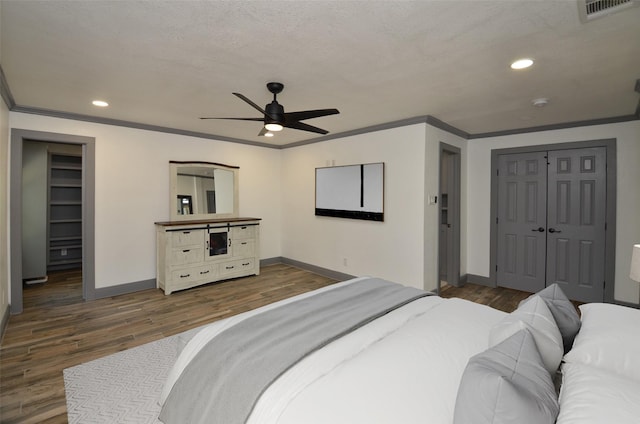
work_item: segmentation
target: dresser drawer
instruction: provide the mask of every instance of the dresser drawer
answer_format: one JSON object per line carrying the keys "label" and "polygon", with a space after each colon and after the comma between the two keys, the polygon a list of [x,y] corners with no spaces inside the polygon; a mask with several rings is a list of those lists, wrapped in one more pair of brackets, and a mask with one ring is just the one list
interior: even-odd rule
{"label": "dresser drawer", "polygon": [[204,257],[204,248],[191,248],[189,249],[172,249],[169,263],[173,266],[179,266],[201,262],[203,261]]}
{"label": "dresser drawer", "polygon": [[234,257],[251,257],[255,256],[255,240],[251,239],[237,239],[233,242],[232,249],[232,253]]}
{"label": "dresser drawer", "polygon": [[247,258],[243,259],[225,262],[220,264],[219,273],[220,276],[229,276],[237,274],[242,275],[248,275],[247,272],[254,269],[255,262],[255,258]]}
{"label": "dresser drawer", "polygon": [[211,265],[181,269],[175,270],[171,272],[172,290],[179,289],[187,286],[192,283],[204,280],[213,281],[218,277],[218,264],[211,264]]}
{"label": "dresser drawer", "polygon": [[169,233],[170,243],[171,247],[174,248],[198,245],[202,246],[204,243],[204,230],[185,230],[181,231],[173,231]]}
{"label": "dresser drawer", "polygon": [[245,226],[237,226],[231,228],[231,234],[232,240],[238,239],[242,239],[255,238],[256,236],[257,225],[249,225]]}

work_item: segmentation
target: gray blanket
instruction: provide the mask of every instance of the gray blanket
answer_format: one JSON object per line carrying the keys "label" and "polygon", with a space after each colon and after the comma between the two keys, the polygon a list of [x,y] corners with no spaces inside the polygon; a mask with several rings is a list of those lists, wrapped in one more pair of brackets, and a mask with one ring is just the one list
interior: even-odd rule
{"label": "gray blanket", "polygon": [[213,424],[242,424],[246,422],[261,394],[282,374],[303,358],[340,337],[387,313],[430,293],[377,279],[366,279],[290,303],[249,318],[224,331],[206,345],[193,359],[176,382],[163,407],[159,419],[166,424],[204,423]]}

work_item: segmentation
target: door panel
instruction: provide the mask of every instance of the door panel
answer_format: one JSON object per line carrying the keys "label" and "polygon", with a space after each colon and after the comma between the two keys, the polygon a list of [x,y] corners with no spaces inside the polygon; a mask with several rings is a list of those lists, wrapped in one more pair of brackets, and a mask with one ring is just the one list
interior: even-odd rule
{"label": "door panel", "polygon": [[546,225],[546,158],[543,152],[499,156],[498,232],[497,281],[500,286],[535,292],[545,287]]}
{"label": "door panel", "polygon": [[571,149],[543,152],[503,155],[498,156],[498,188],[497,285],[531,292],[535,292],[553,283],[558,283],[570,299],[586,302],[602,302],[604,295],[604,282],[606,199],[606,148]]}
{"label": "door panel", "polygon": [[549,186],[547,285],[558,283],[569,298],[585,302],[597,302],[603,300],[605,246],[606,180],[606,151],[604,147],[595,148],[549,151],[548,188]]}

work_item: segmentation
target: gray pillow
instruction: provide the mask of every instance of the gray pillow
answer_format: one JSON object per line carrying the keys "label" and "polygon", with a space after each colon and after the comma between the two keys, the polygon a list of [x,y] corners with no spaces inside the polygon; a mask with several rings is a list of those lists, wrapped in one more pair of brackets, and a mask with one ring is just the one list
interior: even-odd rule
{"label": "gray pillow", "polygon": [[[556,282],[537,293],[546,303],[554,318],[562,336],[564,351],[566,354],[571,348],[575,338],[581,326],[581,321],[579,316],[575,307],[567,297]],[[529,300],[525,299],[520,304]]]}
{"label": "gray pillow", "polygon": [[454,413],[454,424],[504,424],[508,423],[529,424],[555,423],[559,410],[558,399],[550,376],[543,364],[532,335],[526,330],[521,330],[497,345],[471,358],[464,371],[458,391]]}

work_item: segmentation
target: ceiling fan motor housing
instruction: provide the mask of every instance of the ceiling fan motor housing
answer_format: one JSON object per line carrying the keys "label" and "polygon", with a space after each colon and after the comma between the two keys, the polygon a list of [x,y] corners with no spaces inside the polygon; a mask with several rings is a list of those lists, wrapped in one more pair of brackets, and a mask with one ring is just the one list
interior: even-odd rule
{"label": "ceiling fan motor housing", "polygon": [[275,100],[265,106],[265,111],[266,113],[264,117],[264,123],[266,124],[273,123],[284,124],[284,107]]}

